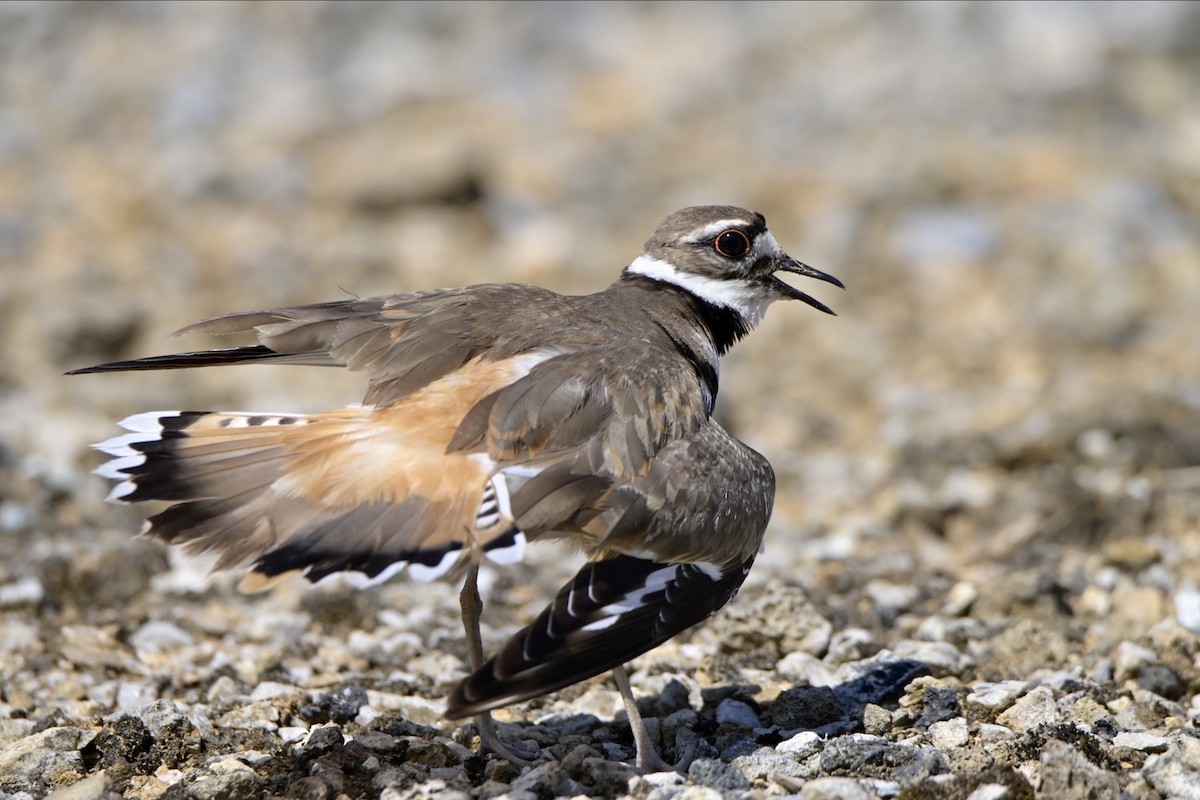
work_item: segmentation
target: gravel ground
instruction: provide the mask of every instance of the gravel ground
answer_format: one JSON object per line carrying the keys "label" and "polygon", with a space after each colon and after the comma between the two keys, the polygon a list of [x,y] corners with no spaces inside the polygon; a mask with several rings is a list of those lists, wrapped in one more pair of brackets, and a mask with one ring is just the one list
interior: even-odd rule
{"label": "gravel ground", "polygon": [[[629,796],[649,800],[798,795],[803,798],[1200,798],[1200,36],[1200,4],[145,4],[25,3],[0,6],[0,798],[248,798]],[[71,367],[213,343],[164,339],[173,328],[216,313],[498,279],[587,292],[608,284],[662,216],[684,205],[713,202],[758,208],[789,252],[844,279],[847,293],[818,290],[840,317],[781,307],[724,363],[721,421],[773,461],[781,487],[767,547],[738,600],[710,622],[633,662],[631,680],[667,756],[698,735],[701,755],[685,775],[639,775],[628,765],[633,744],[612,682],[602,677],[497,714],[505,736],[544,747],[544,760],[526,771],[474,753],[475,730],[441,721],[442,699],[466,663],[453,586],[392,583],[365,594],[335,585],[240,597],[233,583],[135,536],[140,516],[105,504],[89,443],[113,435],[115,419],[139,411],[177,407],[309,411],[358,400],[355,377],[316,370],[259,367],[169,374],[61,377]],[[530,618],[572,572],[577,557],[548,545],[512,571],[484,575],[489,647]]]}

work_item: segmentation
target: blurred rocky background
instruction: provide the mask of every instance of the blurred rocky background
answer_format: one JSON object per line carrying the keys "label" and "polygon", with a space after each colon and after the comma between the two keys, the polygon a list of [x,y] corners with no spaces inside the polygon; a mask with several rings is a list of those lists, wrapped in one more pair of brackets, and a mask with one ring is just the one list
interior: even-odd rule
{"label": "blurred rocky background", "polygon": [[[1200,797],[1200,5],[1193,3],[0,3],[0,797],[37,797],[64,786],[84,797],[549,797],[555,795],[885,797]],[[465,667],[453,587],[395,583],[368,594],[294,586],[249,599],[134,536],[139,513],[106,505],[89,443],[112,436],[116,418],[159,408],[311,411],[359,400],[359,379],[339,372],[279,367],[63,378],[65,369],[221,342],[167,339],[173,329],[218,313],[487,281],[520,281],[578,293],[607,286],[666,213],[701,202],[760,209],[788,252],[842,278],[849,290],[814,289],[840,316],[781,306],[723,364],[720,420],[774,462],[780,490],[767,548],[738,601],[711,623],[635,662],[634,681],[671,757],[680,730],[705,740],[687,779],[639,778],[623,763],[633,751],[611,683],[602,678],[503,713],[506,735],[543,744],[557,759],[524,772],[471,754],[472,728],[439,722],[439,700]],[[535,613],[572,570],[548,547],[514,572],[487,576],[491,645]]]}

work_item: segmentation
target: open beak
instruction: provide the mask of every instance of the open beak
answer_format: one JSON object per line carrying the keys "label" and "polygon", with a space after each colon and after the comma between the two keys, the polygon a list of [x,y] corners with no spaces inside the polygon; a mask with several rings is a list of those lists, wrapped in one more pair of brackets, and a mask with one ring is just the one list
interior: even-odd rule
{"label": "open beak", "polygon": [[[789,272],[827,282],[845,290],[843,283],[835,277],[785,255],[775,266],[775,271]],[[821,302],[772,275],[778,291],[787,298],[800,300],[821,311],[832,315],[836,315],[834,311]]]}

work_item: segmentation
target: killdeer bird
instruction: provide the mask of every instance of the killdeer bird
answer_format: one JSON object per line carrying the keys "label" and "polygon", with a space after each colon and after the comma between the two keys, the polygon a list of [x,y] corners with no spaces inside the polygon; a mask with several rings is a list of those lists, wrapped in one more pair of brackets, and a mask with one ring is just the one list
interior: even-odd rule
{"label": "killdeer bird", "polygon": [[[191,553],[215,555],[215,569],[249,568],[242,588],[257,591],[295,572],[315,582],[339,572],[372,584],[404,571],[420,581],[465,574],[461,610],[473,672],[449,696],[446,718],[477,717],[482,748],[520,760],[497,736],[489,711],[535,697],[611,670],[624,699],[643,769],[666,769],[643,727],[622,665],[716,612],[735,595],[758,553],[774,501],[774,474],[766,458],[731,436],[712,417],[718,386],[718,358],[760,322],[772,301],[798,300],[829,314],[831,309],[778,277],[789,272],[843,286],[837,279],[787,256],[767,229],[763,215],[732,206],[686,208],[666,218],[614,284],[595,294],[571,297],[524,285],[488,284],[220,316],[185,328],[178,333],[255,333],[260,344],[136,359],[80,369],[76,373],[169,369],[258,362],[338,366],[366,373],[369,385],[362,405],[309,415],[195,411],[137,413],[119,423],[129,432],[96,446],[112,457],[97,473],[116,482],[108,499],[128,503],[157,500],[173,504],[147,521],[145,533]],[[590,559],[541,614],[485,662],[480,641],[477,571],[483,559],[506,565],[520,560],[528,542],[567,537]]]}

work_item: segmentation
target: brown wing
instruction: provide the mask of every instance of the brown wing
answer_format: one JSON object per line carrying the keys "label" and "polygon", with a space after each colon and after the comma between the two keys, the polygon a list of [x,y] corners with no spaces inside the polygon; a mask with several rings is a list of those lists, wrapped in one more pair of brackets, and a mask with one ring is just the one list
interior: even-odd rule
{"label": "brown wing", "polygon": [[369,384],[364,403],[383,406],[413,393],[480,356],[488,360],[504,360],[532,347],[530,327],[513,328],[512,319],[533,318],[551,324],[570,309],[569,299],[540,288],[511,284],[489,284],[460,289],[447,289],[341,301],[264,311],[231,313],[182,328],[176,335],[190,333],[226,334],[255,333],[260,345],[158,356],[104,364],[74,371],[78,373],[154,369],[172,369],[249,362],[342,366],[367,373]]}
{"label": "brown wing", "polygon": [[528,374],[479,401],[464,418],[450,443],[450,452],[486,453],[497,466],[510,494],[513,514],[520,528],[533,536],[547,532],[580,533],[588,549],[600,544],[592,520],[611,507],[610,493],[647,474],[656,458],[671,443],[690,436],[708,424],[702,392],[693,371],[667,351],[641,347],[610,347],[558,354],[535,365]]}

